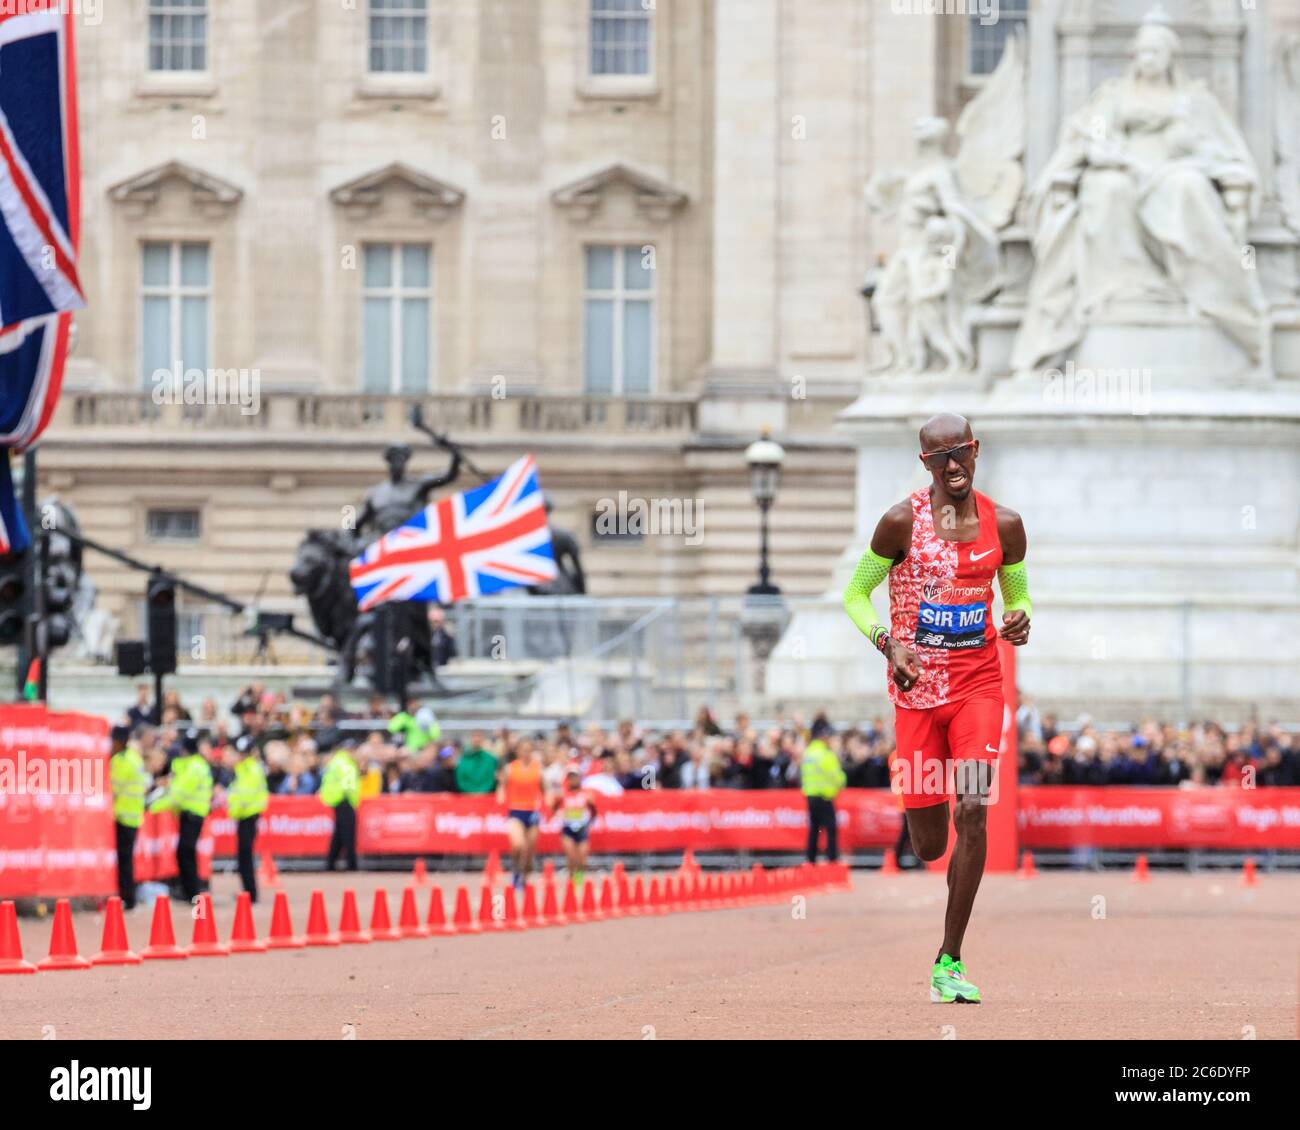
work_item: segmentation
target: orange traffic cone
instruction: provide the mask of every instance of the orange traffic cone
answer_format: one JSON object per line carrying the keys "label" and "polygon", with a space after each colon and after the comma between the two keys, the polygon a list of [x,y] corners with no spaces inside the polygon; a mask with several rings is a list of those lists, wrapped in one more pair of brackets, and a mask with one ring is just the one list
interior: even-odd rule
{"label": "orange traffic cone", "polygon": [[1242,871],[1241,881],[1244,886],[1252,887],[1258,885],[1256,860],[1252,857],[1247,857],[1244,861]]}
{"label": "orange traffic cone", "polygon": [[176,944],[173,928],[169,898],[165,895],[158,895],[151,925],[150,942],[142,953],[143,959],[183,959],[189,956],[187,952]]}
{"label": "orange traffic cone", "polygon": [[399,916],[399,933],[402,938],[425,938],[429,936],[427,928],[420,921],[416,898],[416,892],[414,886],[407,886],[403,892]]}
{"label": "orange traffic cone", "polygon": [[542,878],[543,882],[553,880],[555,875],[555,864],[553,860],[547,859],[544,863],[543,867]]}
{"label": "orange traffic cone", "polygon": [[584,877],[581,907],[582,918],[587,921],[596,921],[605,918],[604,914],[599,911],[596,900],[595,881]]}
{"label": "orange traffic cone", "polygon": [[23,959],[21,940],[17,922],[16,907],[12,901],[0,902],[0,975],[9,974],[31,974],[36,972],[36,966]]}
{"label": "orange traffic cone", "polygon": [[553,874],[545,879],[540,924],[546,926],[555,926],[567,924],[567,919],[562,917],[558,903],[555,880]]}
{"label": "orange traffic cone", "polygon": [[679,909],[686,912],[694,911],[699,909],[697,903],[700,878],[697,874],[688,872],[677,876],[676,881]]}
{"label": "orange traffic cone", "polygon": [[336,946],[340,944],[338,936],[330,931],[323,890],[312,890],[305,939],[307,946]]}
{"label": "orange traffic cone", "polygon": [[351,887],[344,890],[338,934],[340,944],[369,944],[372,940],[371,933],[360,926],[358,909],[355,892]]}
{"label": "orange traffic cone", "polygon": [[519,915],[515,889],[512,885],[507,885],[504,894],[504,915],[500,924],[502,928],[512,930],[522,930],[527,929],[529,924]]}
{"label": "orange traffic cone", "polygon": [[278,888],[280,884],[279,875],[272,856],[268,853],[260,855],[259,881],[261,885],[271,888]]}
{"label": "orange traffic cone", "polygon": [[427,880],[427,873],[425,861],[422,857],[417,857],[413,865],[412,880],[413,885],[417,886],[421,886],[425,884]]}
{"label": "orange traffic cone", "polygon": [[481,931],[481,926],[472,918],[468,889],[464,884],[458,886],[453,917],[453,930],[457,933],[475,933]]}
{"label": "orange traffic cone", "polygon": [[446,920],[442,889],[435,885],[431,890],[428,913],[426,919],[426,926],[430,936],[445,936],[455,933],[455,927]]}
{"label": "orange traffic cone", "polygon": [[113,895],[106,902],[105,917],[100,951],[91,958],[91,965],[131,965],[138,964],[143,960],[139,955],[130,950],[126,932],[121,898]]}
{"label": "orange traffic cone", "polygon": [[373,941],[396,941],[401,939],[401,933],[392,925],[390,916],[386,890],[381,888],[375,890],[372,908],[372,913],[369,931]]}
{"label": "orange traffic cone", "polygon": [[1131,881],[1135,882],[1149,882],[1149,876],[1148,862],[1146,854],[1139,854],[1136,858],[1134,869],[1132,874]]}
{"label": "orange traffic cone", "polygon": [[884,875],[896,875],[901,873],[897,863],[896,851],[892,848],[887,848],[884,853],[882,864],[879,874]]}
{"label": "orange traffic cone", "polygon": [[41,970],[84,970],[90,968],[90,962],[79,955],[72,921],[70,904],[67,899],[57,899],[53,923],[49,956],[38,963],[37,968]]}
{"label": "orange traffic cone", "polygon": [[628,913],[634,916],[646,915],[645,889],[643,876],[638,874],[632,884],[631,893],[628,908]]}
{"label": "orange traffic cone", "polygon": [[524,901],[521,916],[526,928],[536,928],[546,926],[547,924],[538,906],[535,885],[531,882],[525,885]]}
{"label": "orange traffic cone", "polygon": [[479,930],[499,929],[504,927],[504,922],[497,920],[494,915],[492,886],[485,881],[481,888],[477,921]]}
{"label": "orange traffic cone", "polygon": [[566,881],[560,921],[566,923],[582,923],[588,921],[585,913],[580,909],[575,884],[571,881]]}
{"label": "orange traffic cone", "polygon": [[192,941],[187,951],[190,957],[204,957],[229,956],[230,948],[218,940],[210,894],[204,893],[199,896],[194,908],[197,912],[193,917]]}
{"label": "orange traffic cone", "polygon": [[1037,876],[1033,853],[1029,851],[1022,852],[1021,866],[1017,876],[1019,879],[1031,879]]}
{"label": "orange traffic cone", "polygon": [[614,883],[610,877],[605,877],[602,882],[600,892],[598,907],[598,914],[600,919],[617,917],[621,912],[614,898]]}
{"label": "orange traffic cone", "polygon": [[494,849],[487,856],[483,873],[483,882],[489,885],[493,884],[497,878],[501,873],[501,867],[500,852]]}
{"label": "orange traffic cone", "polygon": [[[296,936],[293,931],[287,895],[284,891],[277,891],[274,900],[271,926],[266,943],[268,950],[299,948],[305,947],[306,941],[300,936]],[[147,950],[145,956],[149,956]]]}
{"label": "orange traffic cone", "polygon": [[670,874],[664,876],[661,889],[661,904],[663,908],[663,913],[673,913],[681,910],[681,883],[679,877]]}
{"label": "orange traffic cone", "polygon": [[229,945],[230,953],[265,953],[267,948],[266,943],[257,938],[252,912],[251,895],[247,892],[239,892]]}

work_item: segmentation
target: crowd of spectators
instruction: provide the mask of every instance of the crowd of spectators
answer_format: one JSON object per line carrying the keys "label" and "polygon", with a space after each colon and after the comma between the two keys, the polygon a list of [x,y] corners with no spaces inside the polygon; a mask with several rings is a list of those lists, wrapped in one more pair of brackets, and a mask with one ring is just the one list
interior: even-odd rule
{"label": "crowd of spectators", "polygon": [[1300,786],[1300,739],[1275,721],[1265,726],[1250,722],[1233,731],[1213,721],[1196,722],[1184,728],[1150,719],[1124,730],[1102,729],[1083,717],[1067,728],[1051,713],[1040,715],[1032,703],[1022,699],[1017,715],[1020,757],[1020,778],[1023,783],[1055,785]]}
{"label": "crowd of spectators", "polygon": [[[494,730],[445,733],[430,707],[412,701],[399,711],[376,695],[360,710],[348,712],[328,693],[314,703],[289,702],[283,693],[249,685],[225,710],[210,696],[192,714],[174,690],[166,692],[159,717],[145,683],[128,715],[149,770],[160,776],[188,733],[212,764],[218,785],[229,783],[236,737],[249,736],[262,753],[272,794],[309,796],[318,790],[325,761],[336,746],[350,747],[360,769],[362,797],[399,792],[493,793],[500,766],[531,748],[540,749],[546,786],[559,789],[567,764],[579,762],[586,786],[612,795],[628,789],[798,788],[802,753],[810,738],[823,735],[843,761],[849,787],[889,787],[893,737],[883,717],[847,727],[832,725],[822,713],[809,718],[795,714],[763,726],[741,713],[724,725],[709,707],[701,707],[690,728],[656,728],[625,720],[612,728],[559,726],[547,734]],[[1276,723],[1229,729],[1209,721],[1182,728],[1148,719],[1125,729],[1100,728],[1084,717],[1067,726],[1024,699],[1017,710],[1021,783],[1077,785],[1249,786],[1300,785],[1300,739]]]}

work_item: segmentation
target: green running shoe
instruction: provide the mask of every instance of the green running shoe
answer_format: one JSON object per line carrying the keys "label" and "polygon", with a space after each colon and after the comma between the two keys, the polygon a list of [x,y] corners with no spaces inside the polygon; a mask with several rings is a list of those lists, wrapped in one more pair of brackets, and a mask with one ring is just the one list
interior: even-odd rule
{"label": "green running shoe", "polygon": [[962,961],[953,961],[945,952],[933,968],[930,992],[931,1001],[935,1003],[980,1003],[980,990],[967,979]]}

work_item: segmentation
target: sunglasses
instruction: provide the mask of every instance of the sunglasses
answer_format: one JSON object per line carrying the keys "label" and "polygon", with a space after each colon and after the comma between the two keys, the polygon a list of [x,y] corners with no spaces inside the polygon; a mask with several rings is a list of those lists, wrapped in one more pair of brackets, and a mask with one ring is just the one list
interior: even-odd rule
{"label": "sunglasses", "polygon": [[959,463],[965,463],[973,456],[977,441],[972,440],[949,449],[929,452],[920,453],[921,460],[931,470],[938,471],[944,468],[950,458],[956,459]]}

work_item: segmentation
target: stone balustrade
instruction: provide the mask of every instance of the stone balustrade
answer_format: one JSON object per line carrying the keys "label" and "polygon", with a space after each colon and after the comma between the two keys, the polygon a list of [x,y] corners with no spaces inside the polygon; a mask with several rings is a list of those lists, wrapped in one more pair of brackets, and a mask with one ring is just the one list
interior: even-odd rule
{"label": "stone balustrade", "polygon": [[262,392],[251,405],[235,403],[202,404],[158,403],[148,392],[76,391],[64,394],[53,424],[54,432],[83,433],[100,429],[226,431],[291,433],[347,432],[358,435],[389,434],[408,428],[410,408],[420,405],[430,426],[457,436],[486,437],[524,433],[654,434],[666,438],[690,436],[696,428],[696,401],[688,396],[617,398],[567,394],[515,396],[498,399],[486,394],[452,394],[417,397],[382,395],[349,395],[288,391]]}

